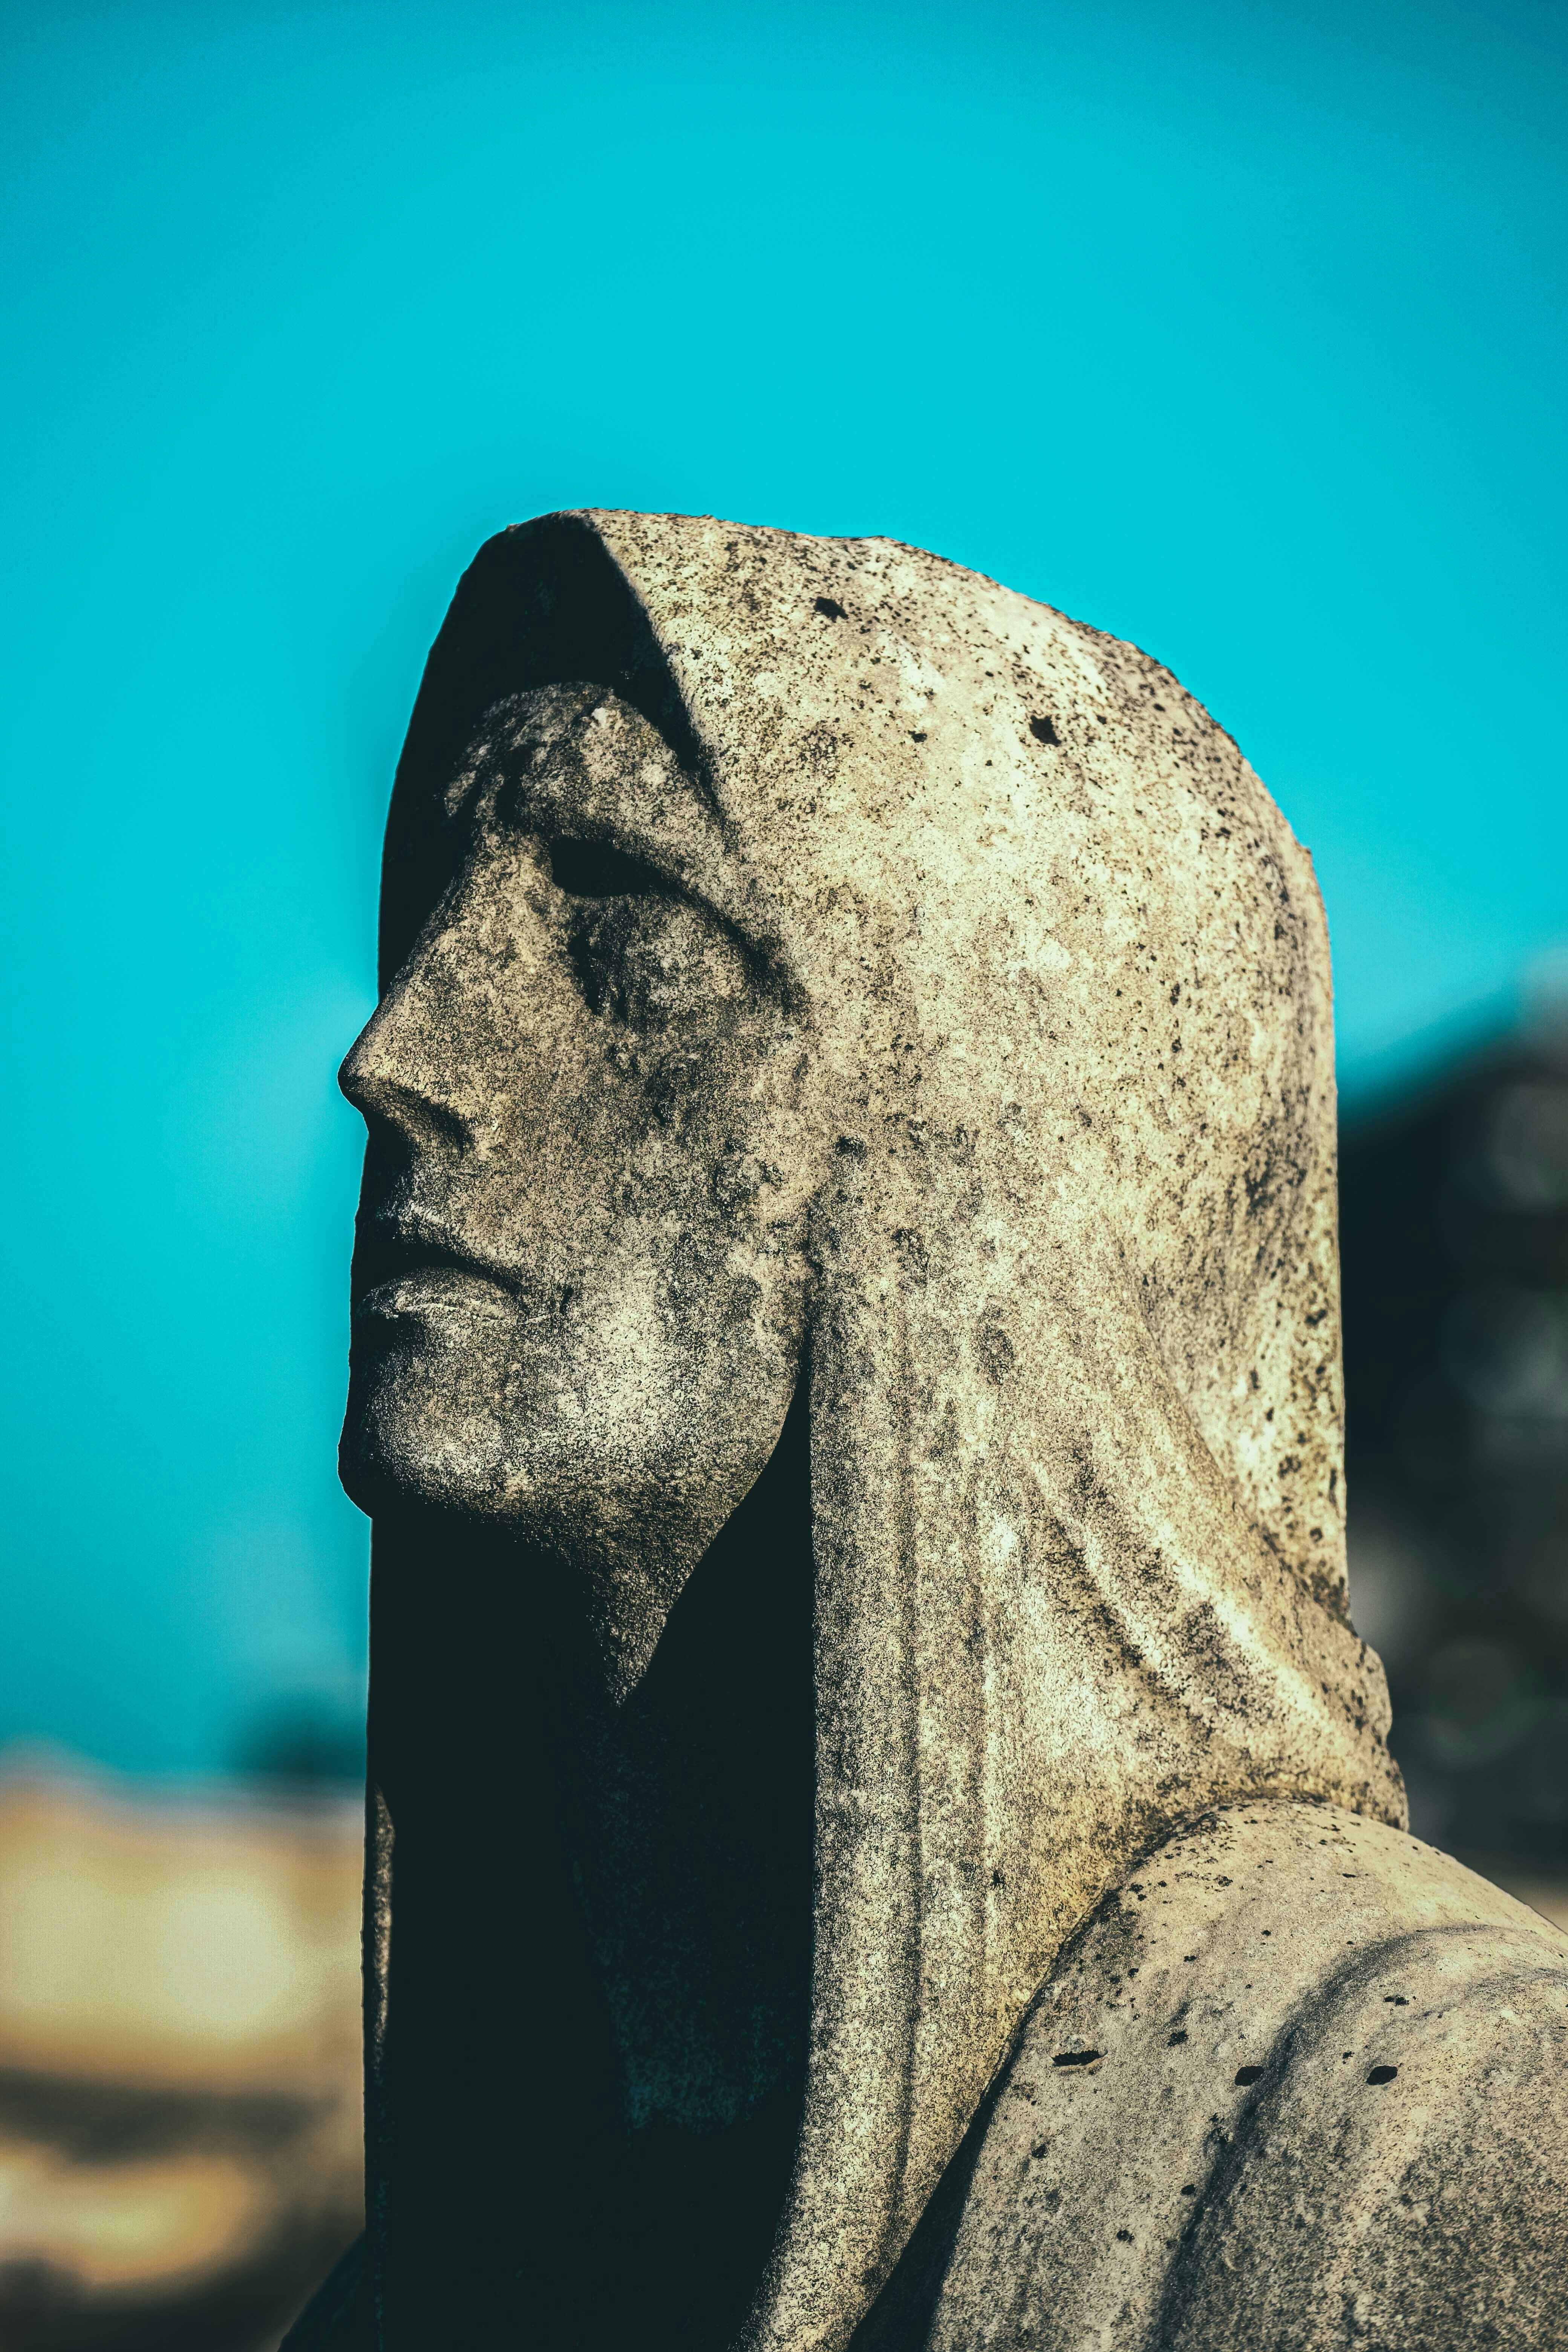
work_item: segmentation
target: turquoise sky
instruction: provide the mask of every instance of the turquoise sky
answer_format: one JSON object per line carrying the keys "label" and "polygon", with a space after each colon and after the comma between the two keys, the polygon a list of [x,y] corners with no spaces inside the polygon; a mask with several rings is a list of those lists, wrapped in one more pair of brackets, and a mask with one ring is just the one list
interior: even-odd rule
{"label": "turquoise sky", "polygon": [[0,1162],[10,1260],[0,1738],[47,1738],[123,1767],[181,1771],[221,1766],[279,1701],[353,1711],[362,1673],[364,1529],[333,1479],[358,1133],[331,1073],[371,1002],[375,856],[390,772],[426,647],[463,562],[497,526],[560,505],[695,509],[819,532],[890,532],[979,568],[1158,654],[1236,734],[1318,857],[1336,948],[1342,1080],[1363,1091],[1507,1009],[1531,961],[1568,939],[1568,801],[1562,752],[1568,14],[1559,6],[1170,5],[69,5],[9,8],[0,82],[6,548],[0,658],[12,1129]]}

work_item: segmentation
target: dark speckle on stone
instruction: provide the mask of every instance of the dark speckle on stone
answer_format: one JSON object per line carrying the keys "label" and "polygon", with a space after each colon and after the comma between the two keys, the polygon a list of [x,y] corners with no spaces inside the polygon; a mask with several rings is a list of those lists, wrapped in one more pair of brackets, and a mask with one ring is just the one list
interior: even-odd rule
{"label": "dark speckle on stone", "polygon": [[1396,2066],[1388,2064],[1375,2065],[1369,2071],[1365,2079],[1368,2084],[1378,2085],[1393,2081],[1396,2076],[1399,2070]]}
{"label": "dark speckle on stone", "polygon": [[1099,2063],[1102,2054],[1100,2051],[1091,2049],[1057,2053],[1051,2062],[1056,2068],[1064,2069],[1091,2067]]}
{"label": "dark speckle on stone", "polygon": [[1132,2243],[1132,2233],[1124,2228],[1116,2232],[1117,2240],[1121,2242]]}
{"label": "dark speckle on stone", "polygon": [[1028,723],[1031,734],[1040,742],[1049,744],[1059,744],[1060,739],[1052,719],[1048,715],[1031,717]]}
{"label": "dark speckle on stone", "polygon": [[846,609],[832,597],[819,596],[815,600],[814,610],[825,618],[835,621],[847,617]]}
{"label": "dark speckle on stone", "polygon": [[1244,2065],[1237,2069],[1234,2082],[1239,2086],[1249,2086],[1260,2080],[1265,2070],[1260,2065]]}
{"label": "dark speckle on stone", "polygon": [[1178,2030],[1169,2034],[1168,2046],[1173,2047],[1185,2043],[1189,2038],[1185,2030]]}
{"label": "dark speckle on stone", "polygon": [[921,730],[911,730],[911,740],[917,743],[923,742],[927,740],[926,733]]}

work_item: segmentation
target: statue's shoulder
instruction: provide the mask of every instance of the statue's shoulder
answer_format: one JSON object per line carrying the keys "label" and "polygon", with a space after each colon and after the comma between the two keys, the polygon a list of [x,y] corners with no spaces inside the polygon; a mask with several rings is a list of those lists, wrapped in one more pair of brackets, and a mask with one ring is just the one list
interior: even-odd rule
{"label": "statue's shoulder", "polygon": [[1568,1940],[1525,1906],[1409,1835],[1330,1807],[1271,1801],[1213,1812],[1158,1849],[1070,1946],[1041,1994],[967,2156],[962,2209],[923,2341],[935,2352],[978,2345],[1046,2352],[1092,2344],[1107,2352],[1275,2352],[1341,2343],[1427,2348],[1568,2347]]}

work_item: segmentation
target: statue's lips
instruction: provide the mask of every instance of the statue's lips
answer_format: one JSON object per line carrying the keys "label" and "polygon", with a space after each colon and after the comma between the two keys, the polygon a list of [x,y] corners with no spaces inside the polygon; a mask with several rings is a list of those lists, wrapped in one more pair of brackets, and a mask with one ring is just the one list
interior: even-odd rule
{"label": "statue's lips", "polygon": [[488,1294],[492,1305],[500,1295],[515,1303],[516,1283],[498,1265],[426,1234],[407,1236],[372,1228],[356,1247],[352,1288],[354,1315],[392,1316],[446,1300],[474,1299],[476,1293]]}

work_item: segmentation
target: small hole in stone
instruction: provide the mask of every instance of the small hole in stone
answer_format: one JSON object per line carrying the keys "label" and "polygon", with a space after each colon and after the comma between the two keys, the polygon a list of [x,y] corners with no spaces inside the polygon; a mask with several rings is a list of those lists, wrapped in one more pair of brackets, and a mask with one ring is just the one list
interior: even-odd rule
{"label": "small hole in stone", "polygon": [[1132,2243],[1132,2233],[1125,2229],[1119,2229],[1116,2235],[1119,2242],[1126,2243]]}
{"label": "small hole in stone", "polygon": [[1188,2035],[1185,2030],[1178,2030],[1169,2034],[1168,2046],[1173,2047],[1187,2042]]}
{"label": "small hole in stone", "polygon": [[1234,2079],[1237,2085],[1247,2086],[1255,2084],[1262,2078],[1265,2069],[1258,2065],[1245,2065],[1237,2069]]}
{"label": "small hole in stone", "polygon": [[819,614],[830,620],[837,620],[847,617],[846,609],[836,600],[830,597],[821,596],[814,601],[814,610]]}
{"label": "small hole in stone", "polygon": [[1409,2005],[1407,1997],[1395,1995],[1384,1996],[1385,2003],[1403,2006]]}
{"label": "small hole in stone", "polygon": [[1031,734],[1040,742],[1049,744],[1059,744],[1060,739],[1050,716],[1032,716],[1028,722]]}
{"label": "small hole in stone", "polygon": [[1369,2072],[1365,2079],[1369,2084],[1382,2084],[1393,2081],[1396,2076],[1399,2070],[1397,2066],[1385,2064],[1373,2067]]}
{"label": "small hole in stone", "polygon": [[1053,2058],[1053,2065],[1059,2069],[1091,2066],[1099,2062],[1102,2054],[1099,2050],[1087,2050],[1057,2053]]}

